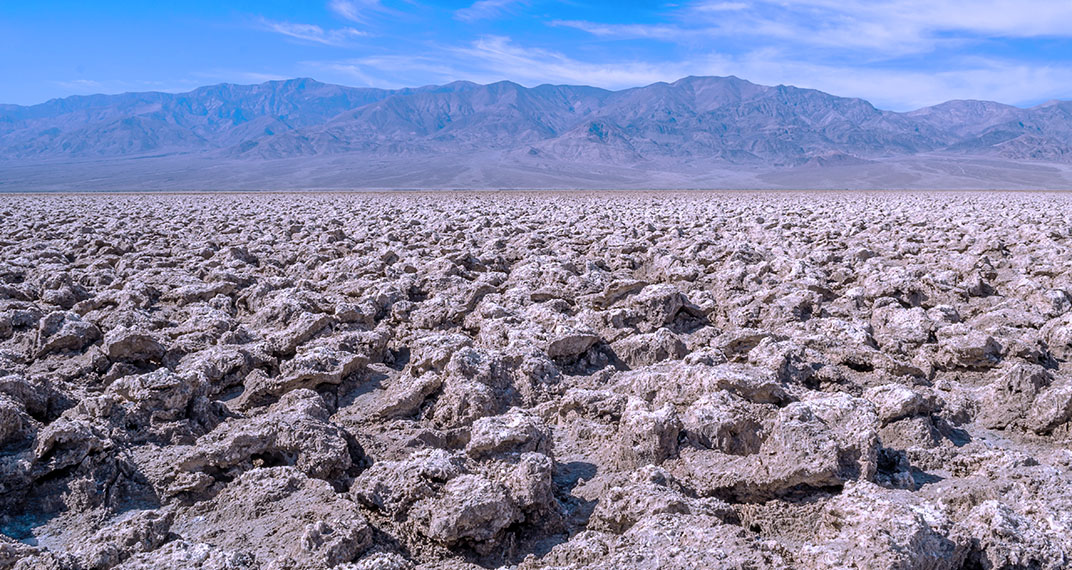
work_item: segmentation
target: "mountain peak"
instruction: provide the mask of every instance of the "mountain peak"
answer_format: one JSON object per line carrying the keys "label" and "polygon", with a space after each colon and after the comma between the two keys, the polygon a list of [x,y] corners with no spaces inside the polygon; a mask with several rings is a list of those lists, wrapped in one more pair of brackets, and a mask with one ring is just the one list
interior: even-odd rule
{"label": "mountain peak", "polygon": [[529,88],[507,80],[484,85],[467,81],[399,90],[343,87],[301,77],[252,85],[218,84],[179,94],[147,93],[74,97],[29,107],[0,106],[0,169],[39,164],[94,164],[76,176],[100,177],[97,170],[162,160],[197,160],[209,165],[259,164],[268,172],[276,159],[303,159],[292,164],[313,164],[315,157],[342,157],[332,164],[386,164],[380,175],[422,164],[441,164],[444,172],[454,172],[463,164],[511,164],[521,172],[583,172],[599,167],[681,172],[725,168],[780,169],[804,166],[826,169],[847,168],[918,156],[1072,163],[1072,108],[1067,102],[1050,102],[1027,110],[986,101],[953,101],[907,113],[881,112],[865,101],[787,85],[765,86],[733,76],[691,76],[617,92],[585,86],[545,85]]}
{"label": "mountain peak", "polygon": [[1072,107],[1072,101],[1055,99],[1050,100],[1035,106],[1031,109],[1041,109],[1057,107]]}
{"label": "mountain peak", "polygon": [[312,78],[304,77],[295,78],[278,81],[270,81],[269,84],[275,83],[287,87],[299,89],[322,86],[327,85]]}
{"label": "mountain peak", "polygon": [[700,83],[720,83],[741,84],[756,85],[749,81],[745,80],[733,75],[725,76],[700,76],[690,75],[677,80],[669,84],[676,86]]}

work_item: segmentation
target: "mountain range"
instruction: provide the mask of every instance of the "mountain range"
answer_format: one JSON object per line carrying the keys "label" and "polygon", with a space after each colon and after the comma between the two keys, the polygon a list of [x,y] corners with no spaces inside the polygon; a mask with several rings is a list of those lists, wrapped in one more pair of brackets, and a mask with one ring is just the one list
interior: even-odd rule
{"label": "mountain range", "polygon": [[545,85],[529,88],[508,81],[484,85],[467,82],[396,90],[344,87],[302,78],[251,85],[221,84],[176,94],[155,92],[67,97],[32,106],[0,105],[0,190],[506,188],[1072,188],[1072,101],[1054,101],[1026,109],[987,101],[953,101],[905,113],[881,110],[864,100],[784,85],[764,86],[734,77],[690,77],[616,92],[587,86]]}

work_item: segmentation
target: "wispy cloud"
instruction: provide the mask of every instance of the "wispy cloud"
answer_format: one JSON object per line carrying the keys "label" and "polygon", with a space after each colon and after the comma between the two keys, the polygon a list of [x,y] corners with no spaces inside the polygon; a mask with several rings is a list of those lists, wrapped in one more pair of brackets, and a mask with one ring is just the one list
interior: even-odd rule
{"label": "wispy cloud", "polygon": [[381,55],[329,61],[305,61],[300,64],[318,76],[329,75],[354,85],[381,88],[397,88],[412,87],[430,84],[443,84],[462,79],[483,83],[490,83],[503,78],[500,74],[471,64],[475,62],[461,61],[451,55],[444,57],[444,51],[438,50],[425,55]]}
{"label": "wispy cloud", "polygon": [[314,62],[302,62],[303,65],[313,70],[318,74],[327,73],[350,85],[361,87],[393,88],[402,86],[382,77],[368,73],[365,67],[356,62],[349,61]]}
{"label": "wispy cloud", "polygon": [[384,87],[412,86],[432,81],[444,83],[460,78],[484,83],[507,79],[531,86],[546,83],[580,84],[619,89],[645,85],[660,81],[670,82],[691,75],[735,75],[766,85],[787,84],[822,90],[836,95],[861,97],[881,108],[904,111],[953,99],[986,98],[1017,104],[1033,103],[1046,99],[1067,96],[1067,86],[1072,84],[1072,65],[1033,65],[1012,61],[978,58],[961,60],[957,65],[940,72],[912,69],[884,69],[806,60],[780,49],[761,49],[735,55],[712,53],[684,58],[655,61],[597,61],[574,58],[557,51],[523,46],[505,36],[486,36],[463,46],[439,46],[423,54],[410,56],[385,55],[330,62],[305,62],[313,69],[364,85]]}
{"label": "wispy cloud", "polygon": [[837,93],[857,93],[882,107],[898,110],[908,110],[956,99],[987,99],[1022,105],[1035,104],[1047,99],[1068,97],[1068,85],[1072,84],[1072,66],[1059,66],[1035,65],[1011,62],[981,62],[976,66],[937,72],[905,71],[890,73],[879,70],[841,70],[830,68],[821,80],[825,88]]}
{"label": "wispy cloud", "polygon": [[[957,98],[986,98],[1024,105],[1050,98],[1068,97],[1068,85],[1072,85],[1072,62],[1040,63],[993,56],[966,56],[965,46],[998,38],[1048,36],[1072,37],[1072,7],[1043,0],[1022,0],[1026,8],[1016,9],[1010,0],[976,0],[970,7],[966,0],[939,2],[919,0],[797,0],[759,0],[752,2],[700,1],[672,6],[653,22],[605,23],[563,19],[547,22],[555,27],[576,29],[602,40],[651,40],[678,45],[674,50],[612,49],[601,41],[582,51],[562,42],[553,47],[526,45],[503,35],[488,35],[460,43],[430,43],[411,47],[405,54],[389,52],[324,62],[302,62],[313,74],[352,84],[393,88],[465,79],[485,83],[506,79],[529,85],[548,83],[584,84],[618,90],[693,75],[734,75],[767,85],[787,84],[866,99],[883,109],[908,110]],[[287,24],[276,32],[307,41],[339,46],[352,38],[357,29],[324,30],[316,26]],[[523,0],[482,0],[453,13],[458,20],[471,21],[501,16],[523,4]],[[338,15],[354,22],[380,5],[376,0],[335,1],[328,6]]]}
{"label": "wispy cloud", "polygon": [[53,81],[52,83],[70,94],[93,94],[104,93],[111,94],[127,92],[159,91],[166,92],[179,92],[191,90],[203,84],[203,82],[192,77],[172,79],[168,81],[142,80],[96,80],[83,78],[70,80]]}
{"label": "wispy cloud", "polygon": [[551,26],[572,28],[602,37],[624,39],[634,39],[643,38],[673,41],[681,39],[683,35],[692,35],[699,32],[695,30],[688,30],[676,25],[666,24],[604,24],[592,22],[575,20],[554,20],[549,23]]}
{"label": "wispy cloud", "polygon": [[247,72],[239,72],[235,75],[244,81],[260,82],[277,81],[285,80],[290,78],[289,76],[272,73],[252,72],[245,71]]}
{"label": "wispy cloud", "polygon": [[354,38],[368,35],[363,31],[350,27],[326,30],[318,25],[288,22],[279,22],[262,19],[261,24],[266,29],[297,40],[331,46],[345,46]]}
{"label": "wispy cloud", "polygon": [[368,17],[368,13],[372,11],[381,11],[385,9],[379,0],[331,0],[328,4],[328,9],[340,17],[353,22],[360,23],[367,23]]}
{"label": "wispy cloud", "polygon": [[82,79],[66,80],[54,82],[61,87],[71,92],[84,93],[100,92],[105,88],[104,84],[96,80]]}
{"label": "wispy cloud", "polygon": [[801,60],[779,51],[760,51],[722,62],[718,69],[696,70],[696,74],[735,74],[763,84],[785,84],[817,89],[836,95],[864,98],[880,108],[901,111],[910,110],[955,99],[989,99],[1015,104],[1032,104],[1048,99],[1067,96],[1068,85],[1072,84],[1072,65],[1041,65],[1000,59],[978,58],[963,59],[940,71],[916,69],[893,69]]}
{"label": "wispy cloud", "polygon": [[955,0],[942,2],[931,0],[890,0],[868,1],[801,0],[791,3],[764,0],[756,4],[754,8],[736,13],[729,20],[723,15],[708,15],[707,21],[716,25],[721,33],[742,33],[779,39],[798,44],[837,48],[858,48],[871,50],[877,54],[889,56],[930,52],[940,47],[995,37],[1072,36],[1072,5],[1064,0]]}
{"label": "wispy cloud", "polygon": [[524,4],[526,0],[478,0],[468,7],[455,11],[455,17],[460,20],[469,22],[497,17],[517,6]]}
{"label": "wispy cloud", "polygon": [[731,2],[722,1],[718,2],[708,2],[700,4],[695,8],[699,11],[716,12],[738,11],[744,10],[749,8],[749,4],[741,2]]}
{"label": "wispy cloud", "polygon": [[657,23],[609,24],[581,21],[557,21],[552,24],[571,27],[605,38],[646,38],[675,42],[695,42],[699,39],[747,38],[754,46],[775,44],[809,46],[834,49],[864,49],[881,56],[892,57],[930,52],[940,47],[993,38],[1072,37],[1072,4],[1065,0],[798,0],[791,2],[777,0],[760,0],[753,2],[699,1],[664,13],[667,22]]}
{"label": "wispy cloud", "polygon": [[467,46],[456,47],[449,50],[457,58],[482,71],[484,75],[496,75],[522,82],[537,83],[569,83],[595,85],[613,88],[629,87],[673,77],[676,73],[661,62],[629,62],[599,63],[579,61],[556,51],[518,46],[509,38],[501,36],[485,36]]}
{"label": "wispy cloud", "polygon": [[[797,15],[799,21],[824,20],[832,28],[884,23],[891,28],[918,35],[924,35],[937,32],[965,32],[1006,37],[1036,37],[1045,36],[1072,37],[1072,5],[1065,0],[800,0],[788,3],[777,0],[760,0],[756,5],[761,7],[776,8],[785,13]],[[722,2],[702,2],[694,7],[702,9]]]}
{"label": "wispy cloud", "polygon": [[261,83],[271,81],[278,81],[292,78],[292,76],[258,71],[252,71],[229,69],[217,69],[195,72],[190,75],[197,79],[200,84],[206,81],[236,82],[247,83]]}

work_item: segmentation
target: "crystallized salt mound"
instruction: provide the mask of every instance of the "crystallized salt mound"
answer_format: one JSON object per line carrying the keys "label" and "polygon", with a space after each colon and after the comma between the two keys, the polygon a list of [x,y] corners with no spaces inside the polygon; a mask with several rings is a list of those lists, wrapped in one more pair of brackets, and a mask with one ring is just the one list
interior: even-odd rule
{"label": "crystallized salt mound", "polygon": [[0,207],[0,570],[299,569],[630,568],[1066,568],[1072,565],[1072,248],[1072,199],[1060,194],[504,194],[398,194],[9,196]]}

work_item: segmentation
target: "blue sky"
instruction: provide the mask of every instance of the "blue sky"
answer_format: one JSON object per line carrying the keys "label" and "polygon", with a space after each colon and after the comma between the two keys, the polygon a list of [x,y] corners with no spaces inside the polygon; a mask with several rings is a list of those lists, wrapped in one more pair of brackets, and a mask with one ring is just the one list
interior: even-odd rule
{"label": "blue sky", "polygon": [[553,0],[486,0],[454,2],[411,0],[206,1],[154,2],[0,0],[0,74],[0,103],[31,104],[75,94],[154,90],[181,91],[219,82],[251,83],[299,76],[348,85],[396,88],[466,79],[483,83],[506,79],[530,86],[546,83],[588,84],[617,89],[694,75],[734,75],[763,84],[790,84],[868,99],[881,108],[906,110],[957,98],[991,99],[1024,106],[1056,98],[1072,99],[1072,0],[826,0],[770,1],[703,0],[672,2]]}

